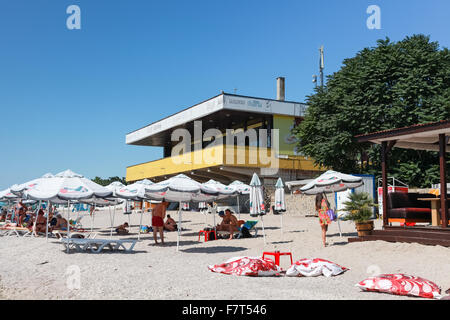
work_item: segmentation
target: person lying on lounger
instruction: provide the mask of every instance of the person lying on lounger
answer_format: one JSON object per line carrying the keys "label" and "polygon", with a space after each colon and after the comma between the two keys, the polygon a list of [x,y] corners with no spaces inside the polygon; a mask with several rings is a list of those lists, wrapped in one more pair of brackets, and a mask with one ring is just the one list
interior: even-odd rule
{"label": "person lying on lounger", "polygon": [[167,218],[165,223],[164,224],[164,229],[170,231],[177,231],[177,225],[174,219],[169,216],[171,215],[167,215]]}
{"label": "person lying on lounger", "polygon": [[121,225],[116,228],[116,232],[120,235],[125,235],[129,233],[129,230],[125,228],[129,227],[128,223],[126,221],[125,223]]}

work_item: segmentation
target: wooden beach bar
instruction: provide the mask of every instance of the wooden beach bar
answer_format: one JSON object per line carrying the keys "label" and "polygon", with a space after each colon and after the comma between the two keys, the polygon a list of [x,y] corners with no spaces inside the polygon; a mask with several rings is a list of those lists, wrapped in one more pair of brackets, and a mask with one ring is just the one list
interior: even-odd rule
{"label": "wooden beach bar", "polygon": [[[382,230],[374,230],[371,235],[349,239],[349,242],[360,241],[382,240],[396,242],[413,242],[431,245],[440,245],[450,247],[449,206],[447,183],[446,153],[450,152],[450,119],[441,121],[382,131],[356,136],[358,142],[362,143],[371,142],[381,145],[382,193],[383,208],[382,206],[383,226]],[[387,163],[390,152],[393,147],[398,148],[433,151],[439,152],[440,177],[440,194],[439,198],[428,195],[422,195],[410,201],[411,195],[409,195],[409,201],[415,203],[424,203],[419,208],[411,207],[391,209],[388,204],[392,197],[388,192],[387,178],[389,169]],[[393,226],[391,221],[398,221],[399,216],[405,221],[421,221],[429,211],[430,224],[422,226],[409,226],[405,223],[401,226]]]}

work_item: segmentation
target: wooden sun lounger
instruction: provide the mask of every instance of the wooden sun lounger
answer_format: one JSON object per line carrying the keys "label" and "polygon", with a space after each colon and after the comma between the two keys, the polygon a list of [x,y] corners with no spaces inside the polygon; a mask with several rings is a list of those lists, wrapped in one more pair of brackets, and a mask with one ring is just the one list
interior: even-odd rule
{"label": "wooden sun lounger", "polygon": [[[84,252],[90,250],[94,253],[100,253],[104,248],[108,248],[112,251],[118,251],[122,249],[125,252],[131,252],[138,240],[125,239],[127,240],[111,239],[92,239],[64,238],[59,239],[66,249],[74,249],[80,252]],[[125,244],[129,244],[131,245],[127,248]]]}

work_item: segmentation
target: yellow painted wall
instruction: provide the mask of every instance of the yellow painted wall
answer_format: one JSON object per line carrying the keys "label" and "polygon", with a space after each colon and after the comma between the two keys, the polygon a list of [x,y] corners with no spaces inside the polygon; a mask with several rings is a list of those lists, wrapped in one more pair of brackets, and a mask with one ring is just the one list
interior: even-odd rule
{"label": "yellow painted wall", "polygon": [[127,168],[126,181],[134,181],[149,178],[186,172],[194,170],[223,165],[225,166],[238,167],[255,168],[268,167],[291,170],[297,170],[318,171],[322,169],[315,166],[313,160],[298,156],[291,156],[287,159],[272,158],[272,154],[271,149],[252,147],[224,146],[221,145],[189,153],[182,156],[171,157],[133,166]]}
{"label": "yellow painted wall", "polygon": [[299,155],[295,151],[297,140],[293,134],[292,136],[291,130],[299,123],[300,119],[295,117],[290,116],[274,115],[273,118],[273,128],[279,130],[279,153],[285,155]]}

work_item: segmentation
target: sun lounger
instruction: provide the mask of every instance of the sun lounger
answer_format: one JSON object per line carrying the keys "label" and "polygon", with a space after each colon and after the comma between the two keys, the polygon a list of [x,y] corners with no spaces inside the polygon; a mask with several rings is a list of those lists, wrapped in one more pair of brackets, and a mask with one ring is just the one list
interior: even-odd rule
{"label": "sun lounger", "polygon": [[[98,234],[99,233],[91,233],[83,231],[71,230],[70,232],[71,238],[76,238],[76,237],[81,235],[82,236],[85,238],[89,238],[91,239],[95,238]],[[64,230],[53,230],[51,234],[58,238],[67,238],[67,234],[68,232]]]}
{"label": "sun lounger", "polygon": [[[79,252],[85,252],[89,250],[94,253],[100,253],[104,248],[108,248],[112,251],[116,251],[131,252],[138,240],[125,239],[127,240],[111,239],[88,239],[66,238],[61,238],[60,240],[63,244],[65,248],[73,249]],[[130,244],[127,249],[126,244]]]}
{"label": "sun lounger", "polygon": [[15,235],[18,237],[22,237],[31,236],[32,232],[30,229],[23,227],[12,227],[6,226],[8,227],[4,227],[0,228],[1,232],[2,231],[1,235],[4,236],[8,236]]}

